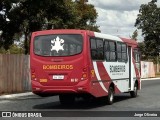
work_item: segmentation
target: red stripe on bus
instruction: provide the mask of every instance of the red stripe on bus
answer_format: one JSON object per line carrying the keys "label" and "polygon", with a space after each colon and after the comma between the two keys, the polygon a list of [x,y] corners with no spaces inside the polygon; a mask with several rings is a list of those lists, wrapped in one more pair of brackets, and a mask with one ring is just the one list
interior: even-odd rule
{"label": "red stripe on bus", "polygon": [[[100,77],[101,77],[101,80],[111,80],[111,79],[108,73],[105,68],[103,63],[101,62],[97,62],[97,65]],[[121,93],[121,92],[117,86],[115,85],[114,84],[115,92],[116,93]],[[107,84],[107,86],[104,84],[108,91],[109,86]],[[110,81],[110,83],[111,83],[111,82]]]}
{"label": "red stripe on bus", "polygon": [[111,80],[111,79],[103,64],[102,62],[97,62],[97,66],[99,73],[99,74],[101,78],[101,80]]}
{"label": "red stripe on bus", "polygon": [[137,67],[136,66],[136,60],[135,62],[134,58],[132,58],[133,66],[134,64],[134,69],[136,74],[136,78],[138,78],[138,89],[140,89],[140,73]]}

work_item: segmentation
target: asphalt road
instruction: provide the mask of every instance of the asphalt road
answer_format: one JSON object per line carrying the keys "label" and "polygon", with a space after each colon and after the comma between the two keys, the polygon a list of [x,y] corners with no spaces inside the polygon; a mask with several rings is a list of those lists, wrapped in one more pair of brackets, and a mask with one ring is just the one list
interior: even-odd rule
{"label": "asphalt road", "polygon": [[[59,101],[58,96],[56,96],[44,98],[38,97],[40,96],[33,95],[22,97],[12,98],[5,100],[0,100],[0,111],[55,111],[55,115],[56,113],[58,117],[63,117],[63,113],[65,113],[61,111],[70,112],[65,114],[70,114],[71,116],[77,114],[77,113],[71,111],[78,111],[78,115],[81,116],[81,112],[83,113],[85,110],[87,112],[88,118],[91,113],[94,117],[96,111],[102,111],[100,114],[105,117],[106,114],[103,112],[108,111],[137,111],[135,112],[142,111],[160,111],[160,80],[145,80],[147,81],[142,81],[142,88],[138,93],[138,97],[134,98],[130,98],[130,94],[126,93],[121,94],[119,95],[115,95],[115,101],[113,105],[106,105],[97,100],[89,103],[82,100],[77,100],[76,104],[73,104],[69,106],[64,106],[60,105]],[[116,112],[114,113],[110,113],[113,114],[117,114]],[[49,113],[52,114],[52,112]],[[124,113],[125,112],[121,113],[124,114]],[[99,117],[101,116],[96,116]]]}

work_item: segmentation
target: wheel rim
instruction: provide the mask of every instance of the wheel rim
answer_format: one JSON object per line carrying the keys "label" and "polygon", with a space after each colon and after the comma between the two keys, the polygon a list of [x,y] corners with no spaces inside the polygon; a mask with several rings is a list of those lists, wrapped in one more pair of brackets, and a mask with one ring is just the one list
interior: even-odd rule
{"label": "wheel rim", "polygon": [[137,95],[137,86],[135,86],[134,89],[135,94]]}
{"label": "wheel rim", "polygon": [[110,100],[112,103],[113,99],[113,94],[111,92],[110,96]]}

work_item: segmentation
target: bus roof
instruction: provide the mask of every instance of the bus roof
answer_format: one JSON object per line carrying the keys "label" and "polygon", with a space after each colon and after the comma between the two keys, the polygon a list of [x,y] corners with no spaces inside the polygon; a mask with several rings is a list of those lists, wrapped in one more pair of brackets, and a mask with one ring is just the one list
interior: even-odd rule
{"label": "bus roof", "polygon": [[59,33],[76,33],[74,34],[78,33],[76,34],[81,33],[86,33],[91,36],[94,36],[100,38],[109,39],[114,41],[118,41],[127,43],[129,45],[137,45],[137,42],[135,40],[127,38],[120,37],[112,35],[106,34],[101,33],[88,30],[71,29],[53,29],[55,30],[50,30],[36,31],[31,34],[36,35],[40,35],[53,34],[53,31],[58,34]]}
{"label": "bus roof", "polygon": [[138,44],[134,39],[124,38],[119,37],[123,40],[123,41],[129,45],[136,45],[137,47]]}

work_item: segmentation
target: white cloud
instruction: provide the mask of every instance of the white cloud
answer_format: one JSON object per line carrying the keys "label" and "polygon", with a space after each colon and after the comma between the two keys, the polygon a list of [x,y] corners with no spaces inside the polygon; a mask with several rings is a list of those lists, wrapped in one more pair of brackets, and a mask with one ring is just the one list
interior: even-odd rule
{"label": "white cloud", "polygon": [[[124,37],[128,37],[131,36],[136,29],[134,26],[137,16],[138,12],[139,14],[139,9],[141,4],[146,4],[152,0],[88,0],[90,4],[93,4],[98,12],[97,25],[100,26],[100,29],[102,33],[110,34],[115,35],[119,35]],[[139,32],[139,39],[143,39],[141,36],[141,32]],[[158,0],[157,5],[160,6],[160,1]]]}

